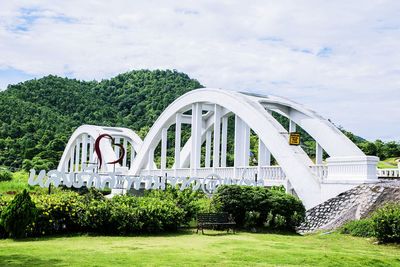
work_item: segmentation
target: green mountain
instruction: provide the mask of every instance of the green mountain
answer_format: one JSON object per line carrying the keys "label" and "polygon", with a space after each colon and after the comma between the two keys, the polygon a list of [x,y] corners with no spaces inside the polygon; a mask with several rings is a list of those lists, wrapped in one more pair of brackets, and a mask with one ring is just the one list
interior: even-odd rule
{"label": "green mountain", "polygon": [[178,97],[190,90],[202,87],[198,81],[189,78],[186,74],[168,70],[164,71],[157,70],[153,71],[141,70],[128,72],[107,80],[88,82],[54,76],[48,76],[9,86],[5,91],[0,92],[0,166],[4,165],[13,169],[21,168],[24,159],[40,161],[47,168],[54,167],[60,158],[63,150],[69,137],[76,128],[83,124],[91,124],[109,126],[121,126],[130,128],[138,132],[147,130],[167,106]]}

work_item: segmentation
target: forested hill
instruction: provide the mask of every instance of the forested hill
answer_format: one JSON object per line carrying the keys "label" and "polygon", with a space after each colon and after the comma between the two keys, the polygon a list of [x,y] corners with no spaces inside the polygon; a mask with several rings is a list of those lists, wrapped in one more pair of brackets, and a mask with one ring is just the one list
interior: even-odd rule
{"label": "forested hill", "polygon": [[109,126],[121,126],[130,128],[137,132],[151,126],[164,109],[175,99],[190,90],[202,87],[198,81],[189,78],[186,74],[168,70],[164,71],[157,70],[153,71],[141,70],[128,72],[107,80],[88,82],[54,76],[49,76],[9,86],[5,91],[0,92],[0,164],[13,168],[20,168],[24,159],[34,160],[36,166],[41,165],[47,169],[54,166],[60,158],[68,138],[77,127],[83,124],[91,124]]}

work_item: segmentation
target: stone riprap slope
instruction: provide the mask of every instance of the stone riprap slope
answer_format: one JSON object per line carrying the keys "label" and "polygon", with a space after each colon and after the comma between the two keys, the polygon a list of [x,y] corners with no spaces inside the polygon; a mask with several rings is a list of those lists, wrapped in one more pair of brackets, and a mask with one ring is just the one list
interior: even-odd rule
{"label": "stone riprap slope", "polygon": [[330,230],[339,227],[349,221],[366,217],[372,212],[385,203],[390,202],[400,202],[400,180],[382,180],[381,182],[374,184],[364,184],[342,193],[307,211],[306,216],[306,222],[301,225],[298,229],[298,232],[303,233],[312,232],[318,230]]}

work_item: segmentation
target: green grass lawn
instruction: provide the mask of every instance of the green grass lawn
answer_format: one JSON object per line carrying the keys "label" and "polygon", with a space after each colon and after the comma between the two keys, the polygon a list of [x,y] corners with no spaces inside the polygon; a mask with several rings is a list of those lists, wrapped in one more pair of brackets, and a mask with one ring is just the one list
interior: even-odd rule
{"label": "green grass lawn", "polygon": [[55,237],[25,240],[24,241],[0,240],[0,266],[114,266],[118,265],[133,266],[275,266],[400,266],[400,246],[392,245],[379,245],[373,244],[373,240],[348,236],[335,233],[323,235],[319,234],[309,236],[247,233],[227,234],[220,232],[207,231],[206,235],[194,234],[190,231],[186,231],[175,234],[152,236],[116,237],[94,236]]}
{"label": "green grass lawn", "polygon": [[397,158],[388,158],[383,161],[379,161],[377,165],[378,168],[396,168],[398,167],[397,162],[396,163]]}
{"label": "green grass lawn", "polygon": [[20,172],[15,172],[14,171],[12,180],[8,181],[1,181],[0,184],[0,193],[15,192],[19,192],[23,190],[24,189],[29,189],[30,187],[28,183],[29,174],[27,172],[23,171],[18,171]]}

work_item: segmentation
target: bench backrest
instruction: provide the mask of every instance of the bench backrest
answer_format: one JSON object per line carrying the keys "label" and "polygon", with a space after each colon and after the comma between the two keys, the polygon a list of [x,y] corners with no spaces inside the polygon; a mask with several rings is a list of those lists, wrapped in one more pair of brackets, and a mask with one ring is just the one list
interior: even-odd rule
{"label": "bench backrest", "polygon": [[225,212],[220,212],[222,213],[200,213],[197,215],[197,219],[199,223],[225,223],[229,222],[229,214]]}

